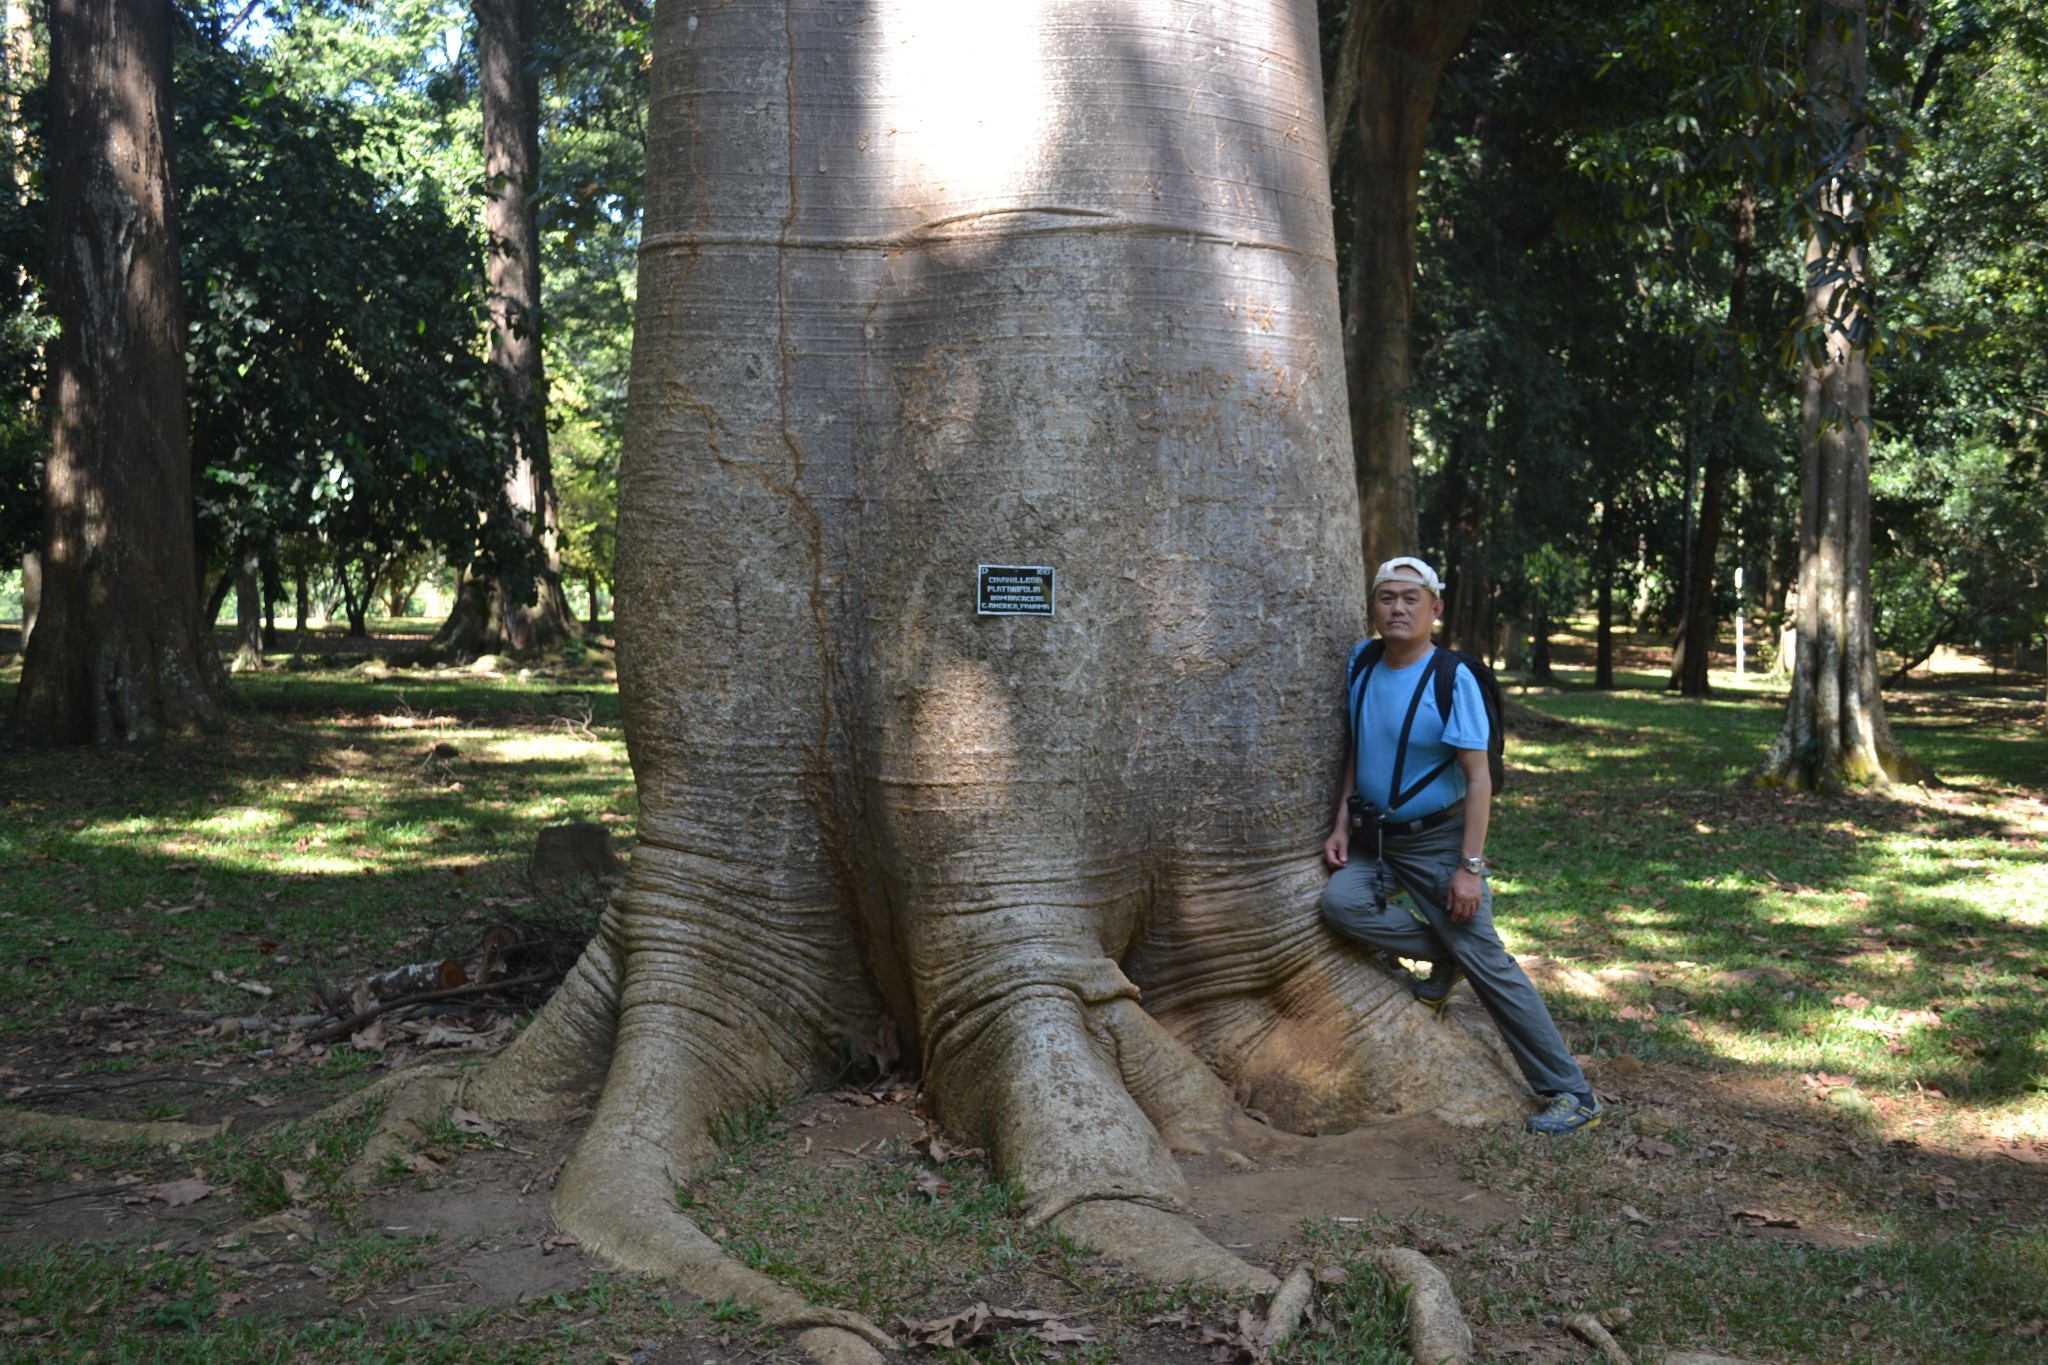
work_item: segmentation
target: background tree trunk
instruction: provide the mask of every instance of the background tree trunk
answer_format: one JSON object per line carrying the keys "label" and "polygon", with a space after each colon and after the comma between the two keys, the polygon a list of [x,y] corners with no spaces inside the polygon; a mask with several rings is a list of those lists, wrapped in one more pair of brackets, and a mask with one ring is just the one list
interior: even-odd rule
{"label": "background tree trunk", "polygon": [[515,454],[505,491],[520,531],[535,538],[541,560],[534,603],[521,602],[502,580],[466,578],[440,642],[461,653],[550,648],[577,632],[560,585],[559,512],[548,446],[539,230],[533,202],[540,174],[538,81],[529,65],[538,24],[536,0],[474,0],[487,195],[485,208],[491,324],[491,357],[501,399],[512,418]]}
{"label": "background tree trunk", "polygon": [[1831,151],[1846,149],[1819,174],[1810,209],[1811,227],[1806,257],[1808,346],[1803,368],[1800,557],[1792,684],[1782,728],[1753,779],[1800,789],[1830,789],[1843,784],[1921,779],[1925,773],[1891,739],[1879,686],[1870,597],[1869,369],[1866,337],[1873,285],[1868,254],[1868,207],[1860,197],[1867,77],[1865,0],[1816,0],[1806,15],[1806,74],[1821,121],[1816,143]]}
{"label": "background tree trunk", "polygon": [[52,443],[45,471],[42,603],[9,729],[30,743],[107,743],[216,726],[228,685],[199,613],[184,386],[184,319],[179,284],[172,150],[170,7],[167,0],[51,0],[48,283],[61,331],[48,353]]}
{"label": "background tree trunk", "polygon": [[[836,1042],[892,1022],[941,1119],[984,1142],[1033,1221],[1053,1220],[1150,1276],[1239,1288],[1272,1283],[1178,1219],[1187,1195],[1172,1153],[1255,1139],[1229,1087],[1288,1125],[1316,1131],[1403,1109],[1470,1119],[1515,1111],[1515,1093],[1490,1046],[1432,1019],[1371,962],[1327,933],[1313,913],[1342,754],[1341,670],[1366,621],[1344,395],[1313,6],[1288,0],[967,6],[877,0],[852,20],[824,0],[738,0],[716,9],[657,8],[648,192],[615,581],[622,701],[641,802],[640,842],[604,930],[547,1011],[467,1094],[506,1113],[560,1111],[603,1081],[589,1133],[560,1178],[556,1216],[598,1254],[782,1308],[789,1294],[732,1264],[674,1208],[672,1179],[712,1158],[708,1121],[751,1097],[817,1083]],[[978,616],[977,564],[1049,565],[1058,573],[1054,617]]]}
{"label": "background tree trunk", "polygon": [[25,653],[28,642],[34,631],[40,608],[42,589],[42,562],[40,552],[26,549],[21,556],[22,598],[22,623],[19,650]]}
{"label": "background tree trunk", "polygon": [[237,647],[231,668],[236,671],[262,667],[263,649],[261,622],[260,564],[255,553],[247,553],[241,559],[233,574],[237,613],[236,637]]}
{"label": "background tree trunk", "polygon": [[[1696,526],[1686,552],[1686,593],[1673,650],[1671,684],[1684,696],[1709,696],[1709,664],[1718,624],[1714,611],[1715,565],[1722,533],[1733,435],[1725,418],[1727,407],[1718,391],[1713,398],[1705,428],[1708,446]],[[1735,365],[1734,388],[1740,393],[1746,385],[1748,352],[1742,329],[1747,307],[1748,282],[1754,250],[1755,200],[1753,188],[1745,184],[1738,197],[1736,232],[1727,310],[1731,354]]]}
{"label": "background tree trunk", "polygon": [[[1353,451],[1361,501],[1363,558],[1369,568],[1393,556],[1420,550],[1416,481],[1410,449],[1409,388],[1419,182],[1429,120],[1441,75],[1483,9],[1483,0],[1351,0],[1333,90],[1329,135],[1332,161],[1350,190],[1353,224],[1344,321],[1344,338]],[[1342,154],[1347,129],[1357,132],[1352,153]]]}

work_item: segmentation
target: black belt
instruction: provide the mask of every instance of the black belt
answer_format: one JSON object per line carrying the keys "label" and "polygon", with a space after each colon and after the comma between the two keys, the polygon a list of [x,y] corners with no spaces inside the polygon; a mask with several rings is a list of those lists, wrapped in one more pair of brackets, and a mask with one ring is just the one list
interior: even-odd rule
{"label": "black belt", "polygon": [[1404,837],[1421,833],[1443,826],[1462,815],[1463,803],[1462,799],[1433,814],[1402,822],[1383,822],[1380,827],[1383,836]]}

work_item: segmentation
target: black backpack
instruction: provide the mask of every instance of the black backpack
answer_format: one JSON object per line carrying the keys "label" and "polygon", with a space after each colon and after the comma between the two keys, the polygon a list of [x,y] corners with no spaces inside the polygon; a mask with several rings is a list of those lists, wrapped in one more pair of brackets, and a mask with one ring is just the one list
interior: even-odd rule
{"label": "black backpack", "polygon": [[[1456,759],[1448,759],[1416,782],[1400,790],[1409,736],[1426,685],[1433,680],[1439,716],[1450,716],[1456,671],[1461,665],[1471,673],[1482,693],[1488,723],[1487,760],[1494,796],[1505,790],[1504,739],[1504,697],[1497,677],[1485,660],[1469,653],[1439,647],[1434,650],[1410,702],[1401,727],[1393,771],[1395,787],[1390,808],[1397,808],[1426,787]],[[1359,702],[1346,708],[1354,751],[1364,694],[1360,681],[1384,658],[1385,644],[1376,638],[1355,652],[1347,682],[1347,704],[1355,688]]]}

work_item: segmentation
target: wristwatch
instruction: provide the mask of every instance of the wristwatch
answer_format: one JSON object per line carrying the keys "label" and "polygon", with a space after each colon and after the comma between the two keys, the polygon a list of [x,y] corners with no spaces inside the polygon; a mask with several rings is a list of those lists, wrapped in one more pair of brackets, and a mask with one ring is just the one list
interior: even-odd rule
{"label": "wristwatch", "polygon": [[1461,858],[1462,869],[1484,878],[1490,870],[1490,866],[1487,860],[1482,856],[1475,856]]}

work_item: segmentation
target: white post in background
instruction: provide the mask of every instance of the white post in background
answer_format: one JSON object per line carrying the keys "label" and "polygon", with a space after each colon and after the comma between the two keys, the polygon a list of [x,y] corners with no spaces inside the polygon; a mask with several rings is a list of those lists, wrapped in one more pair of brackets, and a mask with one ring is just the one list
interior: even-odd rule
{"label": "white post in background", "polygon": [[1738,564],[1734,572],[1736,599],[1734,622],[1735,666],[1736,679],[1740,683],[1746,676],[1744,635],[1743,593],[1744,569]]}

